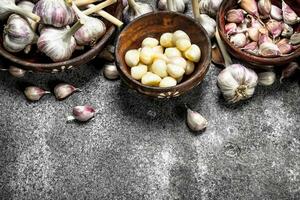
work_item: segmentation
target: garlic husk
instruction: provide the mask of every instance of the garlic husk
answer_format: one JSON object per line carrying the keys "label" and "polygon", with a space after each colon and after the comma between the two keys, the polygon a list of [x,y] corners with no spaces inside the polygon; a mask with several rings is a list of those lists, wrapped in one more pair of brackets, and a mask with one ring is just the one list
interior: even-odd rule
{"label": "garlic husk", "polygon": [[40,17],[36,15],[31,12],[29,12],[21,8],[15,4],[15,0],[1,0],[0,7],[0,19],[4,19],[7,18],[10,14],[15,13],[20,15],[26,17],[30,18],[35,21],[38,22],[40,21]]}
{"label": "garlic husk", "polygon": [[239,3],[241,8],[243,9],[248,13],[254,16],[259,17],[258,6],[256,0],[239,0],[238,3]]}
{"label": "garlic husk", "polygon": [[45,94],[50,94],[50,92],[48,91],[46,91],[41,88],[33,86],[30,86],[25,88],[24,93],[27,99],[31,101],[37,101],[41,99]]}
{"label": "garlic husk", "polygon": [[281,54],[280,50],[277,45],[271,42],[266,42],[262,43],[259,47],[259,55],[263,56],[264,57],[276,57],[281,55]]}
{"label": "garlic husk", "polygon": [[272,5],[271,8],[271,10],[270,14],[272,18],[278,21],[281,21],[283,18],[282,14],[282,10],[278,7],[274,5]]}
{"label": "garlic husk", "polygon": [[273,37],[274,38],[276,38],[281,35],[281,34],[283,30],[283,23],[281,22],[279,22],[275,20],[272,19],[270,20],[266,23],[266,27]]}
{"label": "garlic husk", "polygon": [[105,64],[103,69],[103,73],[104,77],[110,80],[114,80],[119,78],[119,73],[115,64],[111,63],[107,63],[109,64]]}
{"label": "garlic husk", "polygon": [[232,35],[230,38],[230,42],[234,44],[235,46],[240,48],[244,47],[247,43],[247,39],[245,34],[241,33],[237,33],[239,34]]}
{"label": "garlic husk", "polygon": [[290,42],[292,45],[296,45],[300,44],[300,32],[296,32],[291,36],[290,41]]}
{"label": "garlic husk", "polygon": [[193,13],[194,13],[195,20],[199,22],[203,27],[206,31],[209,37],[212,38],[214,37],[216,30],[216,25],[217,27],[216,21],[212,18],[205,14],[200,14],[200,9],[198,0],[192,0]]}
{"label": "garlic husk", "polygon": [[104,35],[106,31],[106,27],[104,23],[99,19],[92,17],[90,17],[86,15],[78,9],[78,8],[73,2],[72,7],[73,9],[80,19],[82,19],[86,22],[74,35],[75,38],[78,45],[87,45],[94,46],[99,39],[100,38]]}
{"label": "garlic husk", "polygon": [[69,116],[67,117],[67,121],[72,121],[76,119],[78,121],[82,122],[86,122],[95,117],[96,113],[95,109],[92,106],[86,105],[82,106],[78,106],[74,107],[72,112],[73,116]]}
{"label": "garlic husk", "polygon": [[241,100],[245,100],[251,98],[253,95],[258,82],[258,78],[256,74],[253,70],[246,68],[243,66],[239,64],[232,64],[234,65],[227,66],[218,76],[218,85],[226,101],[230,103],[235,103]]}
{"label": "garlic husk", "polygon": [[282,1],[282,5],[283,19],[286,24],[292,25],[296,24],[300,22],[300,17],[297,17],[299,16],[295,13],[296,12],[292,10],[290,6],[285,3],[285,1]]}
{"label": "garlic husk", "polygon": [[187,124],[189,128],[193,131],[202,131],[207,128],[208,124],[208,121],[199,113],[192,110],[188,108],[187,111]]}
{"label": "garlic husk", "polygon": [[182,13],[185,11],[186,7],[184,0],[167,0],[167,10],[175,12],[179,12]]}
{"label": "garlic husk", "polygon": [[260,45],[267,42],[272,43],[272,39],[268,36],[268,31],[265,32],[261,32],[261,30],[258,31],[260,31],[258,43]]}
{"label": "garlic husk", "polygon": [[22,69],[12,65],[12,66],[9,67],[8,72],[13,76],[17,78],[21,78],[25,76],[26,72],[26,71]]}
{"label": "garlic husk", "polygon": [[128,0],[128,4],[125,8],[123,12],[124,22],[127,23],[131,22],[131,21],[140,16],[147,13],[152,12],[154,11],[150,4],[146,4],[148,3],[135,2],[135,0]]}
{"label": "garlic husk", "polygon": [[269,17],[271,11],[271,7],[272,5],[270,0],[258,0],[258,8],[259,12],[262,16],[264,18]]}
{"label": "garlic husk", "polygon": [[200,3],[201,13],[209,15],[211,17],[215,17],[223,0],[200,0]]}
{"label": "garlic husk", "polygon": [[63,61],[67,60],[71,57],[77,46],[75,38],[73,36],[76,32],[76,31],[82,27],[85,22],[83,21],[85,20],[80,19],[80,20],[70,28],[57,29],[51,27],[47,27],[43,29],[37,43],[38,49],[49,57],[55,62]]}
{"label": "garlic husk", "polygon": [[294,32],[293,27],[289,26],[291,25],[285,24],[283,26],[283,30],[281,34],[281,36],[286,37],[288,38],[292,36]]}
{"label": "garlic husk", "polygon": [[282,39],[275,44],[278,46],[278,47],[282,55],[283,54],[288,54],[292,52],[293,50],[293,46],[290,44],[288,39],[286,38],[284,38]]}
{"label": "garlic husk", "polygon": [[236,23],[238,24],[243,22],[244,20],[244,11],[241,9],[232,9],[228,11],[226,15],[226,19],[227,21],[232,23]]}
{"label": "garlic husk", "polygon": [[64,83],[59,83],[61,84],[56,85],[54,89],[54,94],[56,98],[56,99],[61,100],[65,99],[71,95],[76,92],[80,92],[80,89],[77,88],[72,85]]}
{"label": "garlic husk", "polygon": [[73,23],[75,18],[75,14],[72,9],[65,1],[66,0],[39,0],[36,4],[33,10],[34,13],[41,17],[41,21],[42,23],[47,25],[51,25],[55,27],[63,27],[67,25],[69,25]]}
{"label": "garlic husk", "polygon": [[4,39],[3,44],[6,50],[10,51],[11,52],[19,52],[21,51],[28,45],[35,43],[37,39],[37,36],[32,29],[27,20],[20,16],[15,14],[11,14],[7,21],[7,25],[5,25],[3,33],[4,33]]}
{"label": "garlic husk", "polygon": [[276,74],[274,72],[270,71],[271,72],[263,72],[258,74],[258,81],[259,85],[268,86],[273,85],[276,80]]}
{"label": "garlic husk", "polygon": [[290,62],[292,63],[288,63],[290,64],[282,70],[281,78],[280,79],[281,84],[283,80],[291,77],[298,71],[300,70],[300,67],[298,63],[296,62]]}

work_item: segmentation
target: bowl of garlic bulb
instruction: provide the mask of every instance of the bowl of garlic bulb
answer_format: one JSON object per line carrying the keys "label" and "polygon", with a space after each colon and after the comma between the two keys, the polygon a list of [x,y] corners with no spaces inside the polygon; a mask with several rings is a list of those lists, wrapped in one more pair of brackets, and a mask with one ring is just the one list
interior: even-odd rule
{"label": "bowl of garlic bulb", "polygon": [[230,54],[237,58],[247,62],[259,68],[271,68],[275,66],[282,66],[296,60],[300,55],[300,0],[228,0],[222,2],[217,18],[218,28],[220,35],[220,37],[224,42]]}
{"label": "bowl of garlic bulb", "polygon": [[0,55],[22,69],[34,72],[46,72],[53,73],[62,71],[76,67],[86,63],[96,57],[106,44],[115,31],[117,26],[122,26],[121,18],[124,7],[121,0],[38,0],[34,1],[22,0],[1,0],[0,9],[1,28],[0,45]]}
{"label": "bowl of garlic bulb", "polygon": [[121,78],[132,88],[145,95],[158,98],[167,98],[176,97],[190,90],[201,83],[209,68],[211,60],[211,42],[204,28],[191,18],[185,15],[173,12],[161,11],[163,12],[154,12],[146,14],[134,20],[120,33],[116,47],[116,62]]}

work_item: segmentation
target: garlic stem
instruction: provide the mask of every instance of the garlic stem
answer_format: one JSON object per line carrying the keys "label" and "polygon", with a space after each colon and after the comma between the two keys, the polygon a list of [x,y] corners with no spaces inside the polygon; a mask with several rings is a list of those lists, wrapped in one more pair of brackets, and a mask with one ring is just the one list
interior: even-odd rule
{"label": "garlic stem", "polygon": [[135,12],[136,13],[138,13],[139,7],[139,5],[134,1],[136,0],[128,0],[128,4],[130,8],[131,7]]}
{"label": "garlic stem", "polygon": [[12,9],[14,12],[15,13],[19,14],[23,16],[25,16],[37,22],[41,21],[40,20],[40,17],[37,15],[31,12],[26,11],[15,5],[14,5]]}
{"label": "garlic stem", "polygon": [[200,9],[199,1],[197,0],[192,0],[192,4],[193,12],[195,19],[200,20],[201,20]]}
{"label": "garlic stem", "polygon": [[[118,19],[107,12],[103,10],[98,10],[100,11],[96,11],[95,13],[109,21],[119,27],[121,27],[123,24],[123,22]],[[88,8],[95,7],[95,5],[91,4],[87,6]]]}
{"label": "garlic stem", "polygon": [[93,7],[90,8],[82,12],[86,15],[89,15],[98,11],[113,4],[117,2],[117,0],[107,0],[103,2],[98,4]]}
{"label": "garlic stem", "polygon": [[83,19],[79,19],[66,33],[64,37],[65,40],[69,40],[70,37],[74,35],[77,31],[78,30],[85,24],[85,20]]}
{"label": "garlic stem", "polygon": [[222,55],[224,59],[225,63],[225,67],[227,67],[231,65],[232,65],[232,61],[230,55],[229,55],[223,42],[220,37],[219,32],[217,27],[216,31],[215,36],[219,47]]}
{"label": "garlic stem", "polygon": [[73,1],[78,7],[83,6],[94,3],[100,0],[75,0]]}

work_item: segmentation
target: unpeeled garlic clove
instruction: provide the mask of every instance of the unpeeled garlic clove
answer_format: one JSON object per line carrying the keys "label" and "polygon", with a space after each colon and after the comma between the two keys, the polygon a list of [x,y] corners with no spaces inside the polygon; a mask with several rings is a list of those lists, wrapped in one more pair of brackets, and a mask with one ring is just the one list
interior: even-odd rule
{"label": "unpeeled garlic clove", "polygon": [[248,13],[257,17],[259,17],[258,6],[256,0],[239,0],[238,3],[239,3],[241,8],[243,9]]}
{"label": "unpeeled garlic clove", "polygon": [[283,30],[281,34],[281,36],[285,37],[289,37],[288,38],[292,36],[294,32],[293,27],[289,26],[291,25],[285,24],[283,26]]}
{"label": "unpeeled garlic clove", "polygon": [[283,54],[288,54],[292,52],[293,51],[293,47],[290,43],[289,45],[289,40],[286,38],[284,38],[282,39],[275,44],[278,46],[278,47],[282,55]]}
{"label": "unpeeled garlic clove", "polygon": [[260,45],[267,42],[272,43],[272,39],[268,36],[268,31],[264,32],[266,31],[261,31],[266,29],[261,29],[258,31],[260,31],[258,43],[258,45]]}
{"label": "unpeeled garlic clove", "polygon": [[261,15],[265,18],[269,16],[271,11],[271,7],[272,5],[270,0],[259,0],[258,3],[258,9]]}
{"label": "unpeeled garlic clove", "polygon": [[300,67],[298,63],[296,62],[291,62],[287,67],[282,70],[281,78],[280,79],[281,84],[283,80],[291,77],[298,71],[300,70]]}
{"label": "unpeeled garlic clove", "polygon": [[262,43],[259,47],[259,55],[263,56],[264,57],[276,57],[281,55],[280,49],[279,49],[277,45],[271,42],[264,42],[266,43]]}
{"label": "unpeeled garlic clove", "polygon": [[290,41],[290,42],[292,45],[296,45],[300,44],[300,32],[296,32],[291,36]]}
{"label": "unpeeled garlic clove", "polygon": [[282,1],[282,5],[283,19],[286,24],[292,25],[296,24],[300,22],[300,17],[297,17],[299,16],[295,13],[296,12],[292,10],[290,6],[285,3],[285,1]]}
{"label": "unpeeled garlic clove", "polygon": [[202,131],[207,128],[208,124],[208,122],[200,113],[193,111],[189,108],[187,110],[187,124],[189,128],[193,131]]}
{"label": "unpeeled garlic clove", "polygon": [[275,20],[272,19],[270,20],[266,23],[266,27],[273,37],[274,38],[276,38],[281,35],[281,34],[283,30],[283,26],[282,22],[279,22]]}
{"label": "unpeeled garlic clove", "polygon": [[77,88],[72,85],[64,83],[59,83],[61,84],[56,85],[54,89],[54,94],[56,98],[56,99],[61,100],[65,99],[71,95],[76,92],[78,92],[81,90]]}
{"label": "unpeeled garlic clove", "polygon": [[167,10],[175,12],[179,12],[183,13],[185,11],[186,7],[185,1],[183,0],[167,0]]}
{"label": "unpeeled garlic clove", "polygon": [[25,88],[24,93],[27,99],[31,101],[37,101],[41,99],[45,94],[50,94],[50,92],[48,91],[46,91],[41,88],[33,86],[30,86]]}
{"label": "unpeeled garlic clove", "polygon": [[231,23],[236,23],[238,24],[243,22],[244,20],[244,11],[241,9],[232,9],[228,11],[226,16],[226,20]]}
{"label": "unpeeled garlic clove", "polygon": [[246,35],[242,33],[237,33],[239,34],[232,35],[230,38],[230,42],[234,44],[235,46],[240,48],[245,46],[247,42],[247,40]]}
{"label": "unpeeled garlic clove", "polygon": [[242,50],[253,55],[258,55],[258,46],[257,42],[253,41],[253,42],[247,44],[245,47],[241,48],[241,50]]}
{"label": "unpeeled garlic clove", "polygon": [[259,73],[258,76],[258,82],[260,85],[267,86],[273,85],[276,80],[276,74],[273,72],[261,72],[263,73]]}
{"label": "unpeeled garlic clove", "polygon": [[137,2],[134,0],[128,0],[128,4],[123,11],[123,16],[125,23],[129,23],[130,22],[134,19],[144,14],[154,11],[152,7],[149,4],[145,3]]}
{"label": "unpeeled garlic clove", "polygon": [[281,21],[283,18],[282,14],[282,10],[278,7],[274,5],[272,5],[271,8],[271,10],[270,14],[272,18],[278,21]]}
{"label": "unpeeled garlic clove", "polygon": [[237,31],[237,24],[235,23],[229,23],[225,25],[225,32],[227,35],[228,36],[236,33]]}
{"label": "unpeeled garlic clove", "polygon": [[10,66],[8,70],[9,73],[13,76],[17,78],[20,78],[25,76],[26,72],[26,71],[22,69],[15,66]]}
{"label": "unpeeled garlic clove", "polygon": [[95,117],[96,113],[95,109],[92,106],[86,105],[82,106],[78,106],[74,107],[72,112],[73,116],[69,116],[67,117],[67,121],[71,121],[76,120],[82,122],[86,122]]}
{"label": "unpeeled garlic clove", "polygon": [[103,76],[104,74],[105,78],[112,80],[118,79],[119,77],[119,73],[115,64],[105,64],[104,67],[103,72]]}

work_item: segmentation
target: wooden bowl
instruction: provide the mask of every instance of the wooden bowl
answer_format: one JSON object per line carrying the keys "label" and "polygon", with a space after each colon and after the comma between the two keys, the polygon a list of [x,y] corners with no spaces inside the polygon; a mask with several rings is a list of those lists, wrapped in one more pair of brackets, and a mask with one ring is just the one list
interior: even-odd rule
{"label": "wooden bowl", "polygon": [[[2,34],[0,34],[0,55],[14,64],[19,67],[33,72],[49,72],[54,73],[62,71],[76,67],[86,63],[90,61],[96,57],[103,49],[108,41],[114,33],[116,29],[115,25],[103,19],[104,24],[105,23],[107,30],[105,34],[97,43],[93,48],[86,48],[86,50],[80,51],[75,51],[71,59],[62,62],[58,62],[54,63],[51,59],[44,55],[38,52],[35,46],[28,55],[24,53],[16,53],[18,54],[11,53],[5,50],[3,46]],[[104,9],[111,14],[121,20],[123,8],[122,0],[118,0],[118,2]],[[3,27],[2,22],[0,22],[0,26]]]}
{"label": "wooden bowl", "polygon": [[[246,62],[260,68],[265,68],[268,66],[280,66],[285,65],[291,62],[296,60],[300,55],[300,48],[297,48],[294,52],[287,56],[278,57],[270,58],[266,58],[252,55],[243,51],[236,47],[231,43],[227,37],[224,29],[226,22],[225,17],[228,10],[239,7],[238,6],[238,0],[225,0],[221,5],[217,17],[218,31],[219,29],[220,36],[230,54],[238,59]],[[291,7],[300,17],[300,0],[285,0],[286,3],[291,6]],[[281,8],[281,4],[282,0],[272,0],[272,4],[273,4]],[[300,26],[298,23],[298,27],[294,27],[294,30],[300,30]]]}
{"label": "wooden bowl", "polygon": [[[123,80],[132,88],[143,94],[154,97],[161,98],[165,98],[176,97],[190,90],[200,84],[208,70],[211,60],[211,42],[206,32],[201,25],[197,23],[191,18],[187,16],[173,12],[152,12],[138,18],[131,22],[121,33],[118,39],[116,47],[116,62],[120,74]],[[153,37],[159,39],[162,34],[166,32],[174,32],[177,30],[183,30],[190,36],[192,43],[197,44],[200,48],[202,52],[201,60],[195,66],[195,71],[190,76],[186,76],[181,83],[176,86],[167,88],[153,87],[146,86],[131,77],[130,72],[130,68],[126,65],[124,57],[127,51],[131,49],[139,49],[143,40],[147,37]]]}

